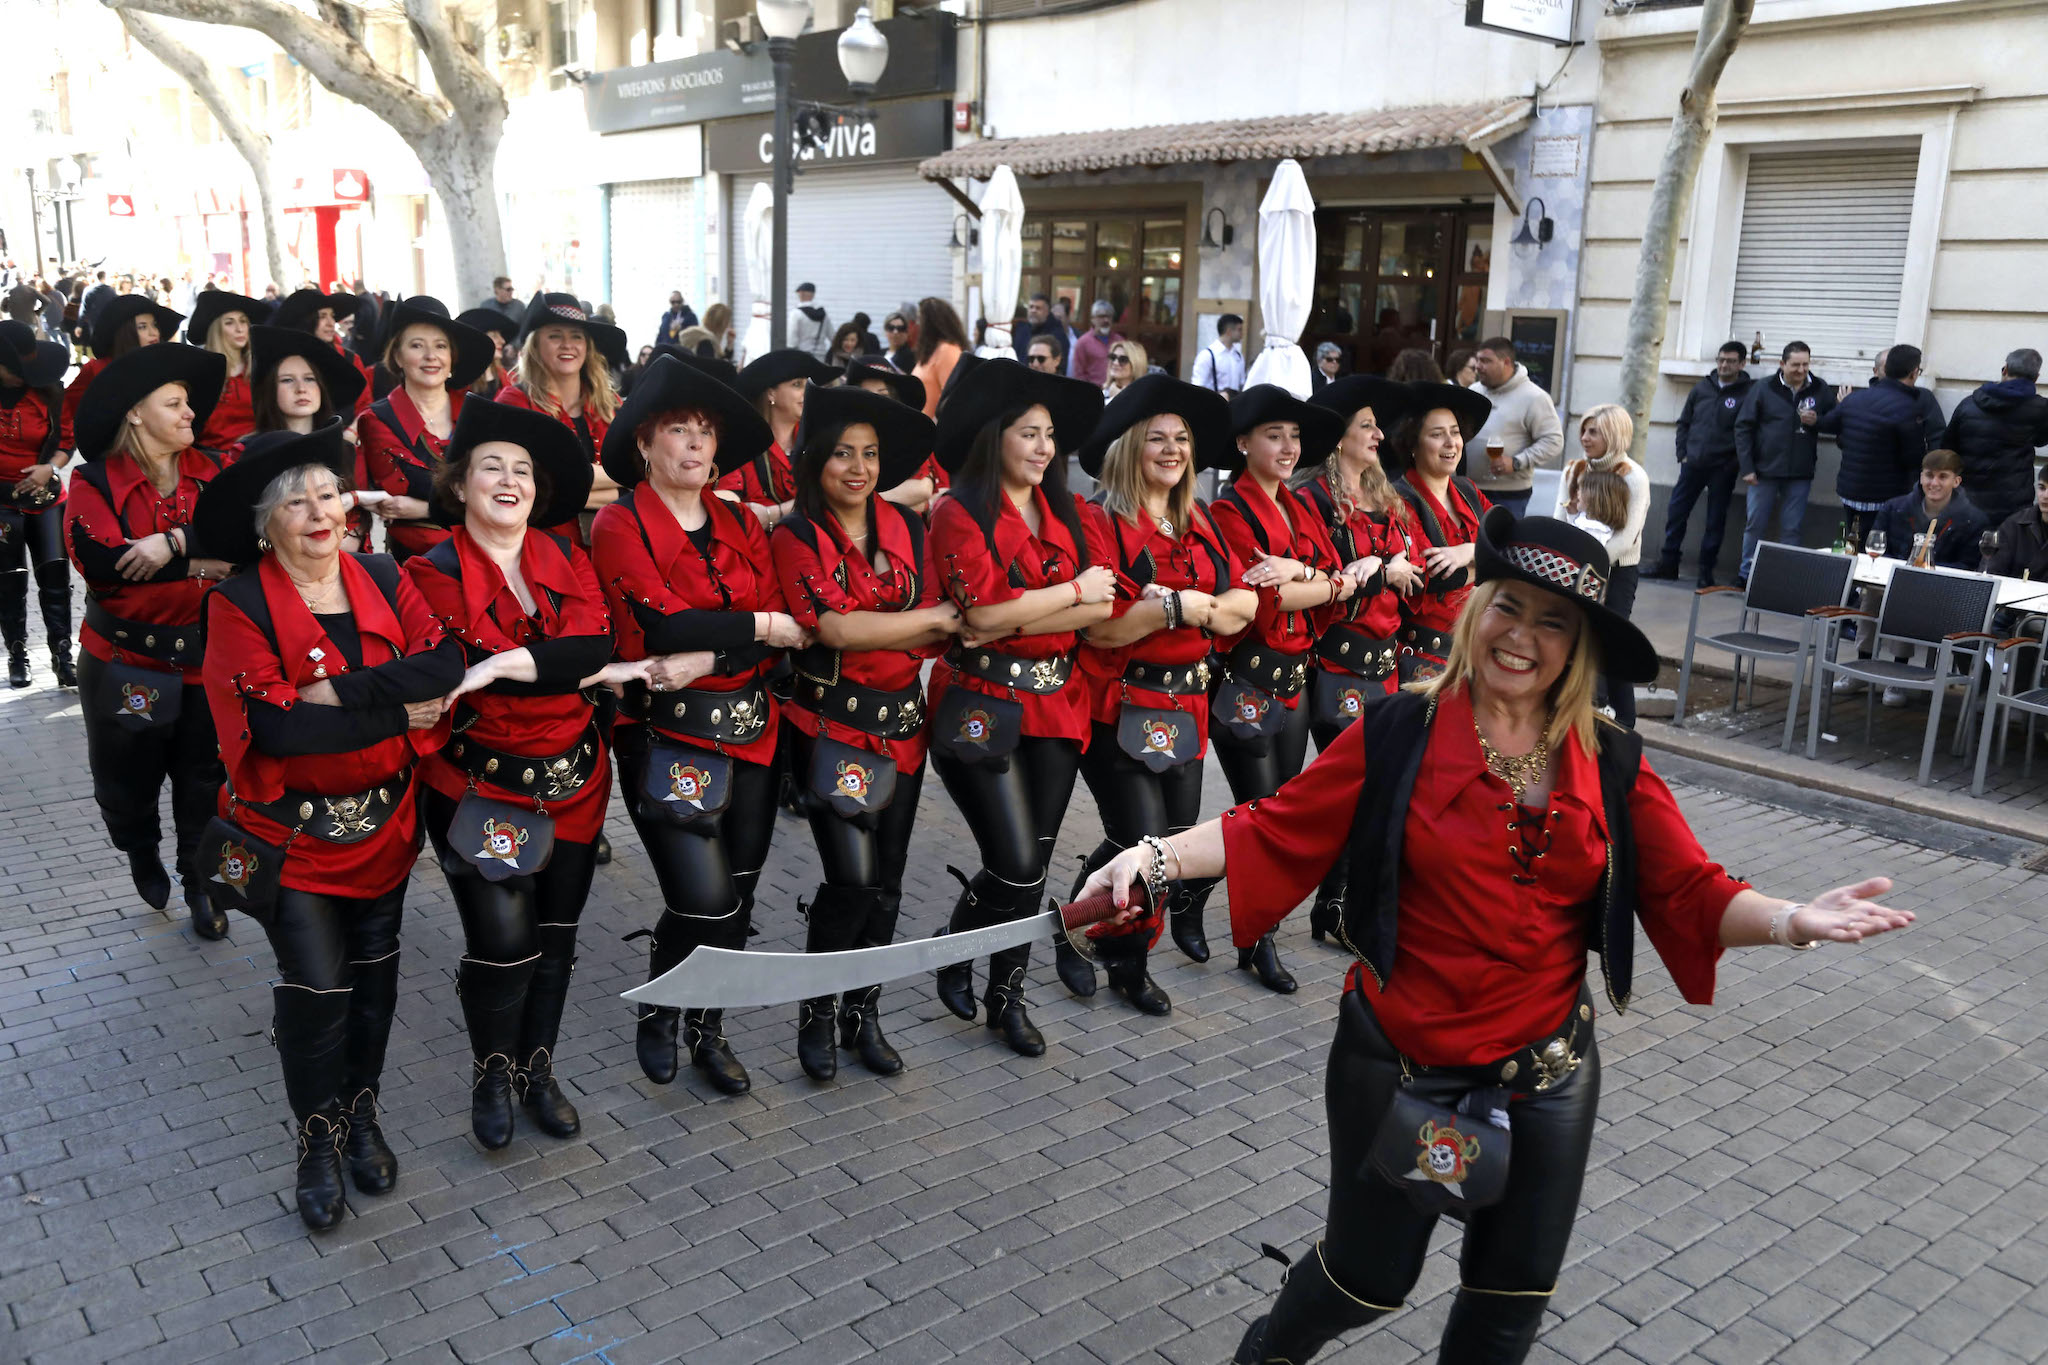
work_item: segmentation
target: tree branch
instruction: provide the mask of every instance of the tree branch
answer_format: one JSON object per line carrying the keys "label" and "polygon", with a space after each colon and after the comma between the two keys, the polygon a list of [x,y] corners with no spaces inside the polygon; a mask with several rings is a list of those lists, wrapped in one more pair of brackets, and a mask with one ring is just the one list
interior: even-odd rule
{"label": "tree branch", "polygon": [[270,140],[249,126],[218,84],[202,56],[172,36],[153,19],[135,11],[120,11],[121,22],[138,43],[192,88],[211,113],[226,137],[248,164],[255,180],[270,281],[281,286],[285,280],[282,243],[269,164]]}
{"label": "tree branch", "polygon": [[427,136],[453,112],[445,100],[421,92],[407,82],[377,66],[367,48],[338,23],[322,22],[279,0],[102,0],[109,8],[253,29],[271,38],[329,90],[372,111],[403,136],[416,140]]}
{"label": "tree branch", "polygon": [[474,50],[459,42],[441,0],[404,0],[404,11],[413,34],[427,58],[438,87],[461,121],[472,126],[482,122],[501,125],[508,111],[501,87]]}

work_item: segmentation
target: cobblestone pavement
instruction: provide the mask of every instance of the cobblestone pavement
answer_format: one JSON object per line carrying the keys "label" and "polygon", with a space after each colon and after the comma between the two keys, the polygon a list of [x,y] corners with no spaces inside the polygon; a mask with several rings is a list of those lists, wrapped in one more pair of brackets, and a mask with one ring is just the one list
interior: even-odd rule
{"label": "cobblestone pavement", "polygon": [[[853,1070],[818,1088],[795,1065],[793,1008],[737,1012],[728,1030],[757,1082],[750,1096],[719,1100],[691,1078],[651,1087],[633,1063],[629,1009],[616,998],[645,960],[618,937],[653,918],[653,885],[623,819],[588,914],[560,1063],[585,1131],[564,1144],[523,1132],[505,1152],[484,1154],[467,1134],[465,1049],[451,979],[459,938],[437,872],[415,880],[386,1099],[404,1174],[394,1195],[356,1198],[338,1231],[312,1238],[290,1210],[290,1145],[276,1063],[266,1040],[271,963],[253,925],[214,945],[138,905],[90,805],[73,698],[45,690],[0,695],[5,856],[0,891],[0,1360],[62,1363],[243,1360],[844,1361],[1220,1362],[1278,1279],[1259,1242],[1300,1252],[1319,1231],[1326,1156],[1321,1073],[1343,961],[1291,924],[1281,944],[1304,989],[1278,998],[1223,962],[1159,961],[1175,1012],[1161,1021],[1067,998],[1041,959],[1031,993],[1050,1051],[1027,1061],[944,1013],[921,982],[888,990],[884,1018],[910,1069],[888,1081]],[[1661,968],[1642,969],[1638,1007],[1602,1024],[1608,1083],[1583,1212],[1538,1361],[2012,1361],[2048,1350],[2048,1183],[2038,1169],[2048,1150],[2048,938],[2037,923],[2045,880],[2018,863],[2035,850],[1989,836],[1921,829],[1922,847],[1838,800],[1824,816],[1788,808],[1790,789],[1704,775],[1681,784],[1681,801],[1709,847],[1769,888],[1812,890],[1879,867],[1923,923],[1864,951],[1744,952],[1725,961],[1715,1008],[1681,1006]],[[1444,1236],[1408,1309],[1333,1357],[1352,1362],[1428,1359],[1457,1276]],[[905,932],[929,931],[971,846],[934,785],[914,851]],[[761,898],[762,948],[790,948],[815,870],[804,829],[784,820]],[[1079,799],[1060,847],[1066,871],[1094,839],[1093,807]]]}

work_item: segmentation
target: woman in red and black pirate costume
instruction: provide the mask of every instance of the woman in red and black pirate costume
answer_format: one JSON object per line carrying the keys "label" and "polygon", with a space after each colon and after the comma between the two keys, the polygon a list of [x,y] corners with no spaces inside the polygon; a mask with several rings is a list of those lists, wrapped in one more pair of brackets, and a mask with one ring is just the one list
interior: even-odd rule
{"label": "woman in red and black pirate costume", "polygon": [[253,358],[250,345],[251,328],[268,320],[272,306],[262,300],[209,288],[198,295],[186,328],[186,342],[220,354],[227,362],[227,376],[221,396],[197,442],[209,451],[224,452],[255,428],[252,406]]}
{"label": "woman in red and black pirate costume", "polygon": [[1394,428],[1388,446],[1389,468],[1401,471],[1395,487],[1414,515],[1413,544],[1422,551],[1423,587],[1401,597],[1402,620],[1397,658],[1398,679],[1402,683],[1431,677],[1443,667],[1453,627],[1474,582],[1471,566],[1481,520],[1492,505],[1475,485],[1459,474],[1466,442],[1482,427],[1491,409],[1491,402],[1477,392],[1447,383],[1410,384],[1411,399],[1407,414]]}
{"label": "woman in red and black pirate costume", "polygon": [[[1082,382],[1034,372],[1010,360],[989,360],[956,384],[940,417],[936,452],[953,479],[952,492],[933,516],[927,543],[928,573],[964,616],[964,632],[930,676],[932,762],[977,843],[982,868],[964,883],[947,931],[960,932],[1021,918],[1039,909],[1054,846],[1090,732],[1088,687],[1073,680],[1079,631],[1110,618],[1115,585],[1113,570],[1090,562],[1079,500],[1066,489],[1067,454],[1091,432],[1103,408],[1099,389]],[[992,954],[985,1005],[989,1025],[1019,1054],[1039,1056],[1046,1046],[1026,1011],[1024,990],[1029,944]],[[971,961],[937,971],[938,997],[957,1017],[976,1018]]]}
{"label": "woman in red and black pirate costume", "polygon": [[396,1184],[397,1160],[382,1135],[376,1105],[399,979],[399,938],[407,880],[421,844],[414,778],[420,761],[446,738],[445,696],[462,678],[462,652],[391,558],[348,554],[342,546],[353,457],[338,420],[310,435],[284,432],[255,435],[201,498],[196,527],[203,544],[244,569],[208,597],[205,688],[228,778],[198,858],[215,896],[259,920],[276,955],[275,1038],[300,1142],[295,1195],[303,1221],[318,1231],[339,1221],[344,1204],[343,1165],[361,1194],[386,1193]]}
{"label": "woman in red and black pirate costume", "polygon": [[195,934],[212,940],[226,936],[226,916],[211,902],[193,857],[222,778],[214,726],[199,685],[204,648],[203,607],[209,581],[223,578],[229,568],[191,527],[201,489],[220,472],[219,462],[192,444],[221,388],[223,358],[191,346],[151,345],[124,354],[102,368],[79,404],[75,436],[82,457],[65,502],[66,545],[89,597],[81,634],[80,695],[94,795],[114,846],[126,853],[137,892],[155,909],[165,908],[171,885],[159,853],[158,791],[169,779],[177,859]]}
{"label": "woman in red and black pirate costume", "polygon": [[146,345],[170,344],[186,315],[150,299],[147,295],[138,293],[118,296],[105,307],[94,324],[90,342],[92,357],[84,361],[65,390],[64,425],[75,432],[79,402],[95,378],[114,360]]}
{"label": "woman in red and black pirate costume", "polygon": [[358,421],[359,469],[368,483],[391,495],[376,511],[387,522],[387,549],[400,563],[446,540],[451,532],[432,515],[433,478],[472,383],[496,353],[489,336],[450,320],[445,304],[428,296],[417,296],[392,305],[386,324],[382,363],[403,381],[366,410]]}
{"label": "woman in red and black pirate costume", "polygon": [[[814,633],[817,642],[792,656],[796,676],[783,718],[794,737],[794,769],[825,875],[808,909],[807,952],[827,952],[887,945],[894,937],[909,846],[923,780],[926,740],[921,667],[960,627],[960,614],[925,573],[925,525],[916,514],[878,496],[924,460],[933,445],[934,427],[921,411],[856,387],[813,388],[807,396],[795,468],[795,511],[770,538],[784,598],[797,622]],[[878,1013],[881,988],[877,985],[801,1002],[797,1051],[805,1073],[821,1082],[836,1075],[835,1038],[876,1074],[898,1074],[903,1062],[883,1034]]]}
{"label": "woman in red and black pirate costume", "polygon": [[458,994],[473,1050],[472,1131],[487,1149],[503,1148],[513,1137],[515,1097],[550,1137],[573,1137],[581,1120],[553,1074],[559,1028],[610,790],[609,742],[582,687],[645,671],[610,663],[612,642],[606,601],[588,557],[568,539],[538,527],[568,520],[587,498],[592,466],[571,432],[547,416],[469,396],[435,479],[435,514],[455,525],[449,538],[404,566],[433,613],[463,648],[468,671],[453,694],[455,735],[424,762],[423,820],[464,926],[465,953],[458,969]]}
{"label": "woman in red and black pirate costume", "polygon": [[[915,376],[898,371],[883,358],[878,356],[852,359],[845,367],[843,384],[888,397],[900,403],[922,411],[925,405],[924,382]],[[934,454],[882,491],[885,498],[927,517],[933,509],[933,499],[948,486],[948,477]]]}
{"label": "woman in red and black pirate costume", "polygon": [[[752,512],[712,491],[720,459],[748,460],[767,448],[771,435],[744,397],[671,356],[661,356],[643,374],[609,431],[602,452],[604,467],[623,492],[594,522],[592,557],[611,609],[618,660],[650,661],[646,683],[628,689],[614,734],[624,800],[654,867],[665,906],[650,935],[650,980],[665,974],[699,945],[739,950],[746,946],[755,894],[773,831],[779,712],[766,681],[784,651],[810,640],[786,610],[765,532]],[[692,1064],[724,1093],[745,1092],[751,1082],[722,1035],[722,1011],[646,1007],[640,1016],[636,1047],[643,1073],[658,1084],[676,1077],[678,1024],[685,1026]]]}
{"label": "woman in red and black pirate costume", "polygon": [[[1173,834],[1192,826],[1198,817],[1209,728],[1210,653],[1214,637],[1235,636],[1251,623],[1258,603],[1241,584],[1242,564],[1195,495],[1198,473],[1225,464],[1230,441],[1229,405],[1215,392],[1161,375],[1146,375],[1116,394],[1077,456],[1082,468],[1100,487],[1083,515],[1091,562],[1109,564],[1118,575],[1112,617],[1088,629],[1079,657],[1090,693],[1092,733],[1081,767],[1102,817],[1104,838],[1085,863],[1077,882],[1143,836]],[[1170,1003],[1146,971],[1147,956],[1165,921],[1162,914],[1131,931],[1088,935],[1116,990],[1142,1011],[1163,1014]],[[1071,991],[1086,996],[1096,989],[1093,969],[1064,934],[1054,939],[1060,975]]]}
{"label": "woman in red and black pirate costume", "polygon": [[584,506],[562,524],[543,528],[568,537],[580,546],[587,543],[583,513],[592,513],[616,499],[618,487],[596,464],[619,401],[612,379],[613,367],[626,364],[625,331],[587,314],[572,294],[536,294],[525,315],[516,370],[496,395],[496,402],[546,413],[571,430],[593,469],[593,483]]}
{"label": "woman in red and black pirate costume", "polygon": [[0,321],[0,636],[4,636],[11,688],[26,688],[31,681],[27,648],[27,586],[32,568],[57,685],[76,688],[70,608],[70,573],[64,547],[64,483],[58,472],[70,458],[73,445],[61,382],[69,361],[69,350],[60,342],[40,340],[26,323]]}
{"label": "woman in red and black pirate costume", "polygon": [[794,492],[792,452],[809,385],[830,385],[841,373],[795,347],[762,354],[738,372],[733,387],[750,402],[771,433],[769,446],[742,462],[727,460],[717,490],[738,496],[770,531],[793,510]]}
{"label": "woman in red and black pirate costume", "polygon": [[311,335],[331,349],[359,374],[362,384],[353,413],[343,412],[344,418],[358,416],[368,410],[374,396],[374,377],[371,370],[355,353],[342,345],[337,328],[338,322],[354,317],[360,305],[358,297],[347,293],[324,294],[316,288],[306,287],[293,292],[278,303],[268,319],[268,325],[300,331]]}
{"label": "woman in red and black pirate costume", "polygon": [[[1319,753],[1329,748],[1343,729],[1358,717],[1367,699],[1396,691],[1399,635],[1404,597],[1420,589],[1424,570],[1414,515],[1383,470],[1378,454],[1387,430],[1398,424],[1412,400],[1408,386],[1372,376],[1349,376],[1330,382],[1308,401],[1337,413],[1346,423],[1342,437],[1321,462],[1299,468],[1292,483],[1321,517],[1346,571],[1359,588],[1317,638],[1309,695],[1311,710],[1310,732]],[[1311,934],[1320,943],[1334,926],[1344,890],[1344,863],[1341,858],[1320,890],[1310,917]]]}
{"label": "woman in red and black pirate costume", "polygon": [[[1223,674],[1213,682],[1214,747],[1237,802],[1269,796],[1303,768],[1312,712],[1306,689],[1314,644],[1358,590],[1313,504],[1286,485],[1304,456],[1314,459],[1336,444],[1344,421],[1326,409],[1309,405],[1274,384],[1246,388],[1231,404],[1231,467],[1240,471],[1210,507],[1213,516],[1244,568],[1243,583],[1258,594],[1258,615],[1239,637],[1218,642]],[[1197,879],[1177,886],[1168,918],[1175,945],[1196,961],[1206,961],[1209,953],[1202,917],[1214,881]],[[1238,968],[1253,971],[1267,988],[1286,994],[1298,985],[1282,964],[1268,935],[1238,953]]]}
{"label": "woman in red and black pirate costume", "polygon": [[1236,1362],[1304,1364],[1337,1336],[1396,1311],[1417,1280],[1441,1214],[1464,1222],[1459,1280],[1437,1358],[1449,1365],[1517,1365],[1529,1352],[1565,1260],[1593,1134],[1601,1071],[1587,958],[1596,949],[1610,1003],[1628,1005],[1637,919],[1687,1001],[1709,1003],[1723,947],[1852,942],[1908,924],[1913,916],[1869,901],[1891,886],[1881,877],[1827,891],[1800,905],[1751,891],[1708,859],[1633,735],[1596,717],[1592,697],[1601,670],[1633,680],[1655,676],[1656,652],[1638,629],[1603,604],[1609,565],[1601,543],[1563,522],[1494,509],[1484,523],[1475,560],[1479,580],[1455,626],[1444,673],[1415,689],[1375,698],[1314,764],[1275,794],[1169,840],[1149,840],[1113,861],[1083,890],[1124,900],[1132,881],[1228,873],[1233,939],[1247,945],[1273,930],[1348,849],[1353,871],[1338,933],[1360,959],[1347,977],[1326,1082],[1331,1164],[1326,1235],[1290,1268],[1277,1301],[1245,1331]]}

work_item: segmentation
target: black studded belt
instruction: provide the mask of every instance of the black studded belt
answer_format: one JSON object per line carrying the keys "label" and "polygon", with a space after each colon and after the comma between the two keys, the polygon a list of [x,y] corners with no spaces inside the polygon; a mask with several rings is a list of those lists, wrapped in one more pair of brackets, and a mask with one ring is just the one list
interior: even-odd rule
{"label": "black studded belt", "polygon": [[829,683],[801,674],[795,681],[793,700],[823,719],[885,739],[899,740],[915,736],[923,726],[926,715],[921,688],[917,683],[899,691],[871,689],[849,681]]}
{"label": "black studded belt", "polygon": [[947,655],[946,662],[957,671],[984,681],[1021,692],[1048,694],[1056,692],[1065,686],[1073,671],[1075,657],[1072,653],[1041,658],[1030,658],[1005,654],[996,650],[956,648]]}
{"label": "black studded belt", "polygon": [[1502,1085],[1514,1091],[1539,1093],[1549,1090],[1576,1070],[1592,1040],[1594,1013],[1588,992],[1582,987],[1579,999],[1561,1028],[1502,1058],[1477,1066],[1450,1066],[1428,1067],[1402,1057],[1403,1069],[1425,1074],[1463,1078],[1480,1085]]}
{"label": "black studded belt", "polygon": [[656,728],[708,742],[738,746],[755,742],[766,730],[770,714],[770,703],[766,689],[758,682],[727,692],[694,689],[654,692],[638,687],[646,720]]}
{"label": "black studded belt", "polygon": [[494,749],[464,735],[456,735],[447,750],[452,761],[471,777],[504,790],[545,801],[564,801],[578,793],[596,772],[600,750],[594,726],[586,730],[575,746],[555,756],[538,757]]}
{"label": "black studded belt", "polygon": [[1207,658],[1193,663],[1169,665],[1143,662],[1134,662],[1127,664],[1122,680],[1127,686],[1174,696],[1208,692],[1212,674]]}
{"label": "black studded belt", "polygon": [[94,600],[87,600],[84,622],[116,648],[182,668],[197,667],[203,662],[205,639],[203,624],[198,621],[175,625],[134,621],[114,615]]}
{"label": "black studded belt", "polygon": [[1436,658],[1447,658],[1453,640],[1449,634],[1417,626],[1403,628],[1398,637],[1402,652],[1427,655]]}
{"label": "black studded belt", "polygon": [[1316,640],[1314,651],[1318,658],[1328,665],[1369,680],[1382,680],[1396,672],[1397,637],[1375,638],[1339,625],[1331,628]]}
{"label": "black studded belt", "polygon": [[237,803],[280,825],[332,843],[347,845],[367,840],[384,826],[406,793],[414,774],[410,765],[380,785],[360,793],[344,795],[328,795],[287,790],[283,798],[268,802],[250,802],[237,799]]}
{"label": "black studded belt", "polygon": [[1227,659],[1231,679],[1283,699],[1297,696],[1307,684],[1308,668],[1306,654],[1285,654],[1256,639],[1247,639],[1232,650]]}

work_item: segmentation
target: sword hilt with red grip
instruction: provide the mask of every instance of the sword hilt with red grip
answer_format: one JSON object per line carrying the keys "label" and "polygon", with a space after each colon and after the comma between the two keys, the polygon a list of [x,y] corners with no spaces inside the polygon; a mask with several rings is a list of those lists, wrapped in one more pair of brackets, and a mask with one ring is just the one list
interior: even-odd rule
{"label": "sword hilt with red grip", "polygon": [[1091,940],[1084,932],[1093,926],[1103,923],[1126,910],[1136,910],[1142,918],[1151,912],[1151,900],[1148,887],[1142,880],[1134,880],[1128,890],[1128,904],[1124,907],[1117,907],[1111,893],[1106,891],[1087,898],[1056,907],[1069,942],[1089,956],[1087,946]]}

